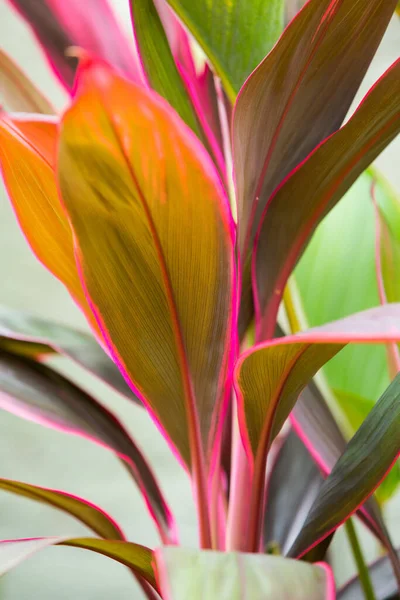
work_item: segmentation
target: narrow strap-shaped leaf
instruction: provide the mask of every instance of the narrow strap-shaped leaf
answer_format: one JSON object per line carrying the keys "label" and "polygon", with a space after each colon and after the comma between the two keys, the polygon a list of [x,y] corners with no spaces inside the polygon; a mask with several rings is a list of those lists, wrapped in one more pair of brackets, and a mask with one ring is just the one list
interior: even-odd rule
{"label": "narrow strap-shaped leaf", "polygon": [[265,551],[273,550],[277,547],[280,553],[285,554],[297,536],[323,481],[322,475],[302,442],[292,429],[284,442],[273,465],[272,471],[267,479],[265,512],[264,519],[264,545]]}
{"label": "narrow strap-shaped leaf", "polygon": [[31,314],[5,307],[0,305],[0,348],[16,354],[33,358],[57,352],[70,358],[99,378],[113,389],[143,407],[141,402],[129,388],[115,364],[91,335],[73,328]]}
{"label": "narrow strap-shaped leaf", "polygon": [[226,0],[210,0],[206,3],[187,0],[167,0],[171,5],[199,43],[215,68],[223,83],[230,100],[234,102],[236,95],[246,78],[270,50],[283,29],[283,0],[237,0],[233,2]]}
{"label": "narrow strap-shaped leaf", "polygon": [[[271,195],[284,178],[322,141],[340,127],[390,20],[396,0],[310,0],[290,23],[271,52],[251,75],[241,90],[234,111],[233,132],[234,162],[238,205],[239,243],[243,265],[242,332],[252,317],[250,257],[262,213]],[[293,211],[302,203],[297,200],[299,196],[303,199],[307,194],[298,190],[292,197]]]}
{"label": "narrow strap-shaped leaf", "polygon": [[113,540],[106,540],[91,538],[47,537],[34,538],[7,540],[0,541],[0,576],[9,571],[37,552],[50,546],[62,545],[86,549],[101,554],[119,562],[133,570],[138,575],[143,578],[157,590],[157,587],[152,566],[153,554],[151,550],[143,546],[129,542]]}
{"label": "narrow strap-shaped leaf", "polygon": [[238,396],[239,421],[242,436],[250,458],[254,463],[254,476],[251,513],[252,522],[250,528],[251,533],[250,544],[251,549],[256,549],[261,520],[261,511],[260,498],[264,483],[266,457],[269,447],[293,408],[298,397],[305,386],[323,365],[343,348],[348,342],[369,343],[395,341],[400,339],[400,307],[397,303],[365,311],[339,321],[297,335],[276,339],[256,346],[242,355],[235,368],[235,385]]}
{"label": "narrow strap-shaped leaf", "polygon": [[19,416],[46,426],[87,438],[113,451],[122,459],[139,487],[162,538],[174,540],[175,535],[173,518],[156,480],[146,460],[123,426],[115,416],[92,397],[63,376],[44,365],[26,358],[0,352],[0,407]]}
{"label": "narrow strap-shaped leaf", "polygon": [[290,556],[300,556],[327,536],[351,515],[373,492],[400,454],[400,373],[393,381],[369,414],[347,446],[345,451],[322,486],[303,527],[289,552]]}
{"label": "narrow strap-shaped leaf", "polygon": [[[64,284],[83,311],[89,322],[100,338],[98,328],[83,291],[76,267],[71,229],[59,199],[54,172],[54,157],[51,153],[49,137],[53,131],[54,147],[57,134],[57,124],[52,121],[33,121],[29,130],[36,132],[33,141],[22,132],[27,132],[27,123],[14,123],[5,115],[0,114],[0,164],[6,188],[20,226],[33,252],[43,265]],[[40,127],[42,123],[45,130],[42,135],[44,139],[40,139]]]}
{"label": "narrow strap-shaped leaf", "polygon": [[[392,574],[390,561],[388,556],[383,556],[368,566],[369,572],[374,589],[376,600],[394,600],[396,595],[397,587],[396,581]],[[337,596],[337,600],[364,600],[365,596],[358,577],[354,577],[339,590]],[[397,552],[400,560],[400,548]]]}
{"label": "narrow strap-shaped leaf", "polygon": [[114,521],[114,520],[101,509],[88,501],[65,492],[46,488],[7,479],[0,478],[0,489],[24,497],[43,503],[63,511],[79,520],[101,537],[108,539],[125,539],[120,527]]}
{"label": "narrow strap-shaped leaf", "polygon": [[228,552],[202,551],[175,547],[164,547],[154,551],[159,584],[164,600],[199,600],[203,599],[212,600],[274,600],[287,598],[293,600],[334,600],[334,582],[330,568],[324,564],[313,565],[276,556]]}
{"label": "narrow strap-shaped leaf", "polygon": [[143,75],[139,59],[133,45],[129,44],[113,13],[107,0],[69,0],[67,3],[61,0],[9,0],[29,24],[42,47],[51,66],[66,89],[71,91],[77,64],[76,59],[68,56],[68,49],[73,46],[82,48],[108,61],[126,75],[134,80],[143,81]]}
{"label": "narrow strap-shaped leaf", "polygon": [[[255,280],[255,308],[259,319],[258,328],[259,340],[272,335],[277,312],[286,282],[316,227],[329,210],[336,204],[368,165],[394,138],[400,130],[400,109],[398,100],[400,92],[400,59],[391,66],[370,91],[350,120],[311,154],[282,185],[272,197],[263,214],[253,260]],[[291,219],[283,218],[290,213]]]}
{"label": "narrow strap-shaped leaf", "polygon": [[77,255],[82,278],[100,326],[111,351],[125,376],[151,410],[186,463],[196,462],[196,443],[208,454],[220,427],[217,415],[220,409],[230,362],[235,311],[233,305],[234,291],[233,227],[226,199],[213,164],[194,135],[172,110],[154,93],[124,81],[102,63],[88,61],[82,68],[75,101],[64,117],[61,134],[59,173],[62,194],[75,234]]}
{"label": "narrow strap-shaped leaf", "polygon": [[0,49],[0,104],[6,109],[10,111],[30,112],[48,114],[54,114],[55,111],[51,104],[42,93],[27,76],[5,52]]}

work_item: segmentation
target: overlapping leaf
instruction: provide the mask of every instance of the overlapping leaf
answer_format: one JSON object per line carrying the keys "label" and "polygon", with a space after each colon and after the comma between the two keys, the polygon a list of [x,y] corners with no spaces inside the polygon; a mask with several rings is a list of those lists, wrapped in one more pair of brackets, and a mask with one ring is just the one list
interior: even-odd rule
{"label": "overlapping leaf", "polygon": [[48,114],[54,114],[54,109],[51,104],[27,76],[4,51],[0,49],[0,105],[10,111],[30,112]]}
{"label": "overlapping leaf", "polygon": [[119,562],[133,570],[139,576],[143,578],[157,590],[152,564],[153,554],[150,549],[140,545],[129,542],[113,540],[105,540],[93,538],[43,537],[41,538],[35,538],[6,540],[0,541],[0,576],[9,571],[37,552],[50,546],[62,545],[86,549],[101,554]]}
{"label": "overlapping leaf", "polygon": [[107,355],[91,335],[77,330],[73,328],[23,312],[0,306],[0,348],[27,357],[39,357],[58,352],[70,358],[89,371],[115,390],[141,406],[142,404],[129,388],[115,364]]}
{"label": "overlapping leaf", "polygon": [[255,293],[256,312],[259,318],[259,339],[271,336],[284,287],[290,274],[317,225],[330,209],[335,205],[363,171],[396,135],[400,129],[400,110],[398,100],[400,89],[400,60],[397,60],[386,72],[371,90],[355,113],[345,126],[321,144],[285,182],[272,197],[264,212],[258,235],[258,240],[254,255]]}
{"label": "overlapping leaf", "polygon": [[82,68],[76,100],[63,118],[59,164],[61,192],[75,233],[77,255],[83,280],[102,331],[112,352],[122,371],[147,404],[186,463],[196,462],[200,445],[206,451],[210,449],[219,426],[217,416],[224,392],[225,379],[228,374],[234,317],[234,284],[233,229],[226,199],[214,167],[198,141],[173,111],[153,93],[122,80],[102,63],[88,61]]}
{"label": "overlapping leaf", "polygon": [[[272,193],[287,175],[324,139],[340,127],[392,15],[396,0],[373,0],[367,3],[362,0],[310,0],[293,20],[271,52],[247,80],[239,95],[234,112],[233,135],[234,157],[239,219],[239,243],[244,267],[241,330],[245,331],[252,315],[250,255],[262,213]],[[297,187],[296,193],[287,196],[293,204],[285,204],[286,215],[294,213],[302,203],[298,201],[299,193],[303,201],[308,192]],[[314,170],[309,185],[314,183]],[[291,222],[297,222],[293,215]]]}
{"label": "overlapping leaf", "polygon": [[61,0],[9,0],[30,25],[36,37],[42,46],[50,64],[62,83],[69,91],[72,87],[77,63],[76,59],[68,55],[68,49],[73,46],[77,46],[106,60],[112,64],[127,76],[134,80],[143,81],[143,76],[140,62],[133,46],[129,44],[113,13],[107,0],[71,0],[67,3]]}
{"label": "overlapping leaf", "polygon": [[[374,589],[376,600],[394,600],[397,589],[397,584],[395,579],[392,574],[390,562],[388,556],[383,556],[367,567],[369,572]],[[365,596],[359,578],[355,577],[339,590],[337,596],[338,600],[364,600]],[[397,551],[400,559],[400,550]]]}
{"label": "overlapping leaf", "polygon": [[0,352],[0,407],[19,416],[62,431],[88,438],[113,451],[121,458],[138,485],[163,539],[174,540],[174,522],[168,507],[156,480],[146,460],[123,426],[113,414],[88,394],[58,373],[41,364],[26,358]]}
{"label": "overlapping leaf", "polygon": [[41,487],[17,481],[0,478],[0,489],[33,500],[43,503],[63,511],[77,519],[100,536],[106,539],[124,539],[124,535],[118,525],[103,510],[89,502],[78,497],[65,492]]}
{"label": "overlapping leaf", "polygon": [[167,0],[171,5],[202,47],[218,73],[232,102],[246,78],[270,50],[283,29],[283,0],[237,0],[233,2],[226,0],[211,0],[206,3],[196,2],[189,0]]}
{"label": "overlapping leaf", "polygon": [[57,124],[52,120],[23,120],[19,119],[15,122],[0,113],[0,164],[5,185],[21,228],[33,252],[46,268],[66,286],[73,298],[82,309],[93,328],[100,336],[97,325],[88,304],[80,282],[76,267],[71,229],[59,199],[54,172],[54,152],[57,136]]}
{"label": "overlapping leaf", "polygon": [[[259,495],[263,485],[267,451],[294,406],[297,399],[303,388],[322,366],[349,342],[371,343],[393,341],[400,339],[400,308],[398,304],[392,304],[385,307],[379,307],[315,329],[293,336],[289,336],[258,345],[244,354],[238,362],[235,371],[235,386],[237,390],[239,405],[239,419],[242,437],[246,445],[249,456],[255,465],[253,491],[254,505],[252,510],[254,522],[252,531],[254,536],[259,528],[261,517],[261,507],[259,503]],[[392,464],[382,459],[386,472]]]}
{"label": "overlapping leaf", "polygon": [[277,598],[289,598],[293,600],[334,600],[334,583],[332,574],[327,564],[311,565],[304,562],[288,560],[282,557],[228,552],[208,552],[182,548],[164,547],[155,551],[156,566],[162,595],[165,600],[199,600],[205,598],[209,600],[258,600],[277,600]]}
{"label": "overlapping leaf", "polygon": [[345,451],[322,486],[318,495],[312,506],[302,529],[289,552],[289,556],[301,556],[328,535],[353,513],[376,488],[400,453],[400,373],[393,381],[348,444]]}

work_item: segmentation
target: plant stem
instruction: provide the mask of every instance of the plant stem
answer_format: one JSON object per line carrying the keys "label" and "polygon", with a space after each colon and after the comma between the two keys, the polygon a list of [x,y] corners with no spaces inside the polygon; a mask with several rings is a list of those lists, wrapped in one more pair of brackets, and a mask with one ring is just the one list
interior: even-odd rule
{"label": "plant stem", "polygon": [[235,189],[233,179],[233,169],[232,148],[230,132],[230,124],[228,118],[222,86],[220,78],[215,75],[214,80],[215,88],[217,96],[218,110],[223,147],[226,169],[226,174],[228,193],[233,219],[237,222],[237,209]]}
{"label": "plant stem", "polygon": [[376,600],[376,597],[373,588],[368,568],[365,562],[354,525],[351,518],[345,522],[345,529],[352,551],[358,572],[360,581],[364,594],[366,600]]}

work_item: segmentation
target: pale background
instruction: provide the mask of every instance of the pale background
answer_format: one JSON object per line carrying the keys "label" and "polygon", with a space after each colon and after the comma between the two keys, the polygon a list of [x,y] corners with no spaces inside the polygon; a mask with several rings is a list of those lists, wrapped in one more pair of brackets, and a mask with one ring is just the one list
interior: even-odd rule
{"label": "pale background", "polygon": [[[103,507],[119,521],[131,540],[152,547],[158,544],[157,535],[139,494],[123,468],[112,454],[82,439],[61,434],[24,421],[0,410],[0,476],[65,490],[81,496]],[[125,568],[110,560],[83,550],[59,547],[46,550],[33,557],[0,581],[0,600],[65,600],[70,599],[107,600],[111,597],[126,600],[141,596],[134,590],[131,576]],[[34,258],[17,226],[4,191],[0,183],[0,304],[22,309],[75,326],[86,327],[84,320],[64,289]],[[178,521],[182,544],[196,545],[196,530],[191,493],[187,478],[178,467],[165,443],[144,411],[113,393],[85,372],[61,359],[57,359],[57,366],[74,376],[84,386],[121,416],[153,465]],[[0,491],[0,539],[36,536],[89,534],[85,528],[60,512]],[[51,74],[29,31],[4,1],[0,0],[0,46],[10,53],[60,110],[65,105],[66,97]],[[357,99],[399,55],[400,41],[400,20],[393,19]],[[396,189],[400,192],[400,140],[396,140],[376,162]],[[334,563],[340,571],[337,579],[341,581],[353,571],[354,567],[343,536],[339,535],[333,544],[336,549]],[[400,496],[388,505],[387,514],[396,542],[400,545]],[[113,5],[130,36],[128,0],[114,0]],[[374,553],[374,542],[367,536],[369,554]]]}

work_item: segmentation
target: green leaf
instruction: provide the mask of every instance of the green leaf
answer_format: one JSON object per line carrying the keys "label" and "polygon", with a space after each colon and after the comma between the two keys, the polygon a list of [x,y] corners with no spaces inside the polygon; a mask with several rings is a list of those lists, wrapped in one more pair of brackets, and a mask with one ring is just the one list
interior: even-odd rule
{"label": "green leaf", "polygon": [[41,550],[50,546],[58,545],[62,545],[86,549],[101,554],[119,562],[133,570],[135,574],[143,578],[157,590],[156,583],[152,566],[153,554],[151,550],[143,546],[129,542],[91,538],[47,537],[41,538],[37,538],[6,540],[0,541],[0,576],[17,566],[32,555]]}
{"label": "green leaf", "polygon": [[40,502],[61,510],[74,517],[91,529],[101,537],[108,539],[124,539],[124,535],[118,525],[100,508],[85,500],[62,491],[58,491],[21,482],[0,478],[0,489],[33,500]]}
{"label": "green leaf", "polygon": [[0,305],[0,348],[23,356],[34,357],[51,354],[57,352],[70,358],[99,378],[115,390],[142,406],[142,404],[129,388],[113,361],[108,357],[93,336],[70,327],[27,313],[6,307]]}
{"label": "green leaf", "polygon": [[400,454],[400,373],[393,381],[374,407],[347,446],[345,451],[322,486],[318,495],[312,506],[302,529],[290,550],[289,555],[299,557],[327,536],[349,517],[373,492]]}
{"label": "green leaf", "polygon": [[286,598],[293,600],[331,600],[334,596],[334,586],[333,577],[328,566],[322,564],[318,566],[274,556],[227,552],[203,551],[174,547],[165,547],[155,550],[155,557],[161,592],[165,600],[248,600],[274,600]]}
{"label": "green leaf", "polygon": [[188,0],[167,0],[171,5],[205,52],[223,82],[226,91],[232,102],[246,78],[271,49],[283,29],[283,0],[210,0],[203,2]]}
{"label": "green leaf", "polygon": [[[314,0],[310,0],[288,26],[271,52],[247,80],[241,91],[235,107],[233,125],[233,149],[238,204],[239,242],[243,265],[243,286],[241,316],[241,332],[245,331],[252,316],[251,277],[251,251],[263,212],[277,186],[325,139],[340,127],[391,18],[396,0]],[[282,214],[293,214],[291,220],[280,218],[280,224],[298,225],[297,215],[310,191],[300,187],[297,178],[295,190],[285,185],[287,193],[284,206],[276,197],[271,203]],[[308,172],[307,179],[312,190],[318,176],[319,166],[314,164],[312,173]],[[263,252],[260,267],[265,266],[265,280],[269,277],[267,260]],[[275,256],[278,245],[274,234],[272,244],[274,249],[268,256],[268,262]],[[292,239],[292,233],[280,230],[278,239]],[[334,161],[339,166],[336,155]]]}
{"label": "green leaf", "polygon": [[[275,323],[277,312],[286,282],[319,222],[335,205],[363,171],[396,136],[400,129],[400,114],[398,106],[398,99],[400,92],[400,58],[385,73],[370,91],[354,114],[344,126],[321,144],[279,188],[265,209],[258,234],[258,241],[254,257],[254,267],[256,271],[256,313],[259,318],[258,328],[259,340],[270,336]],[[291,219],[283,218],[289,211]]]}
{"label": "green leaf", "polygon": [[202,138],[202,133],[192,104],[177,68],[161,21],[153,0],[131,0],[130,4],[131,8],[132,20],[135,35],[140,51],[143,65],[151,87],[168,101],[168,102],[177,112],[186,124],[195,132],[198,137]]}
{"label": "green leaf", "polygon": [[87,438],[113,451],[120,457],[139,487],[160,532],[162,539],[174,539],[174,521],[156,480],[146,460],[137,446],[123,426],[113,414],[88,394],[63,376],[42,364],[26,358],[0,352],[0,407],[14,414],[46,426]]}

